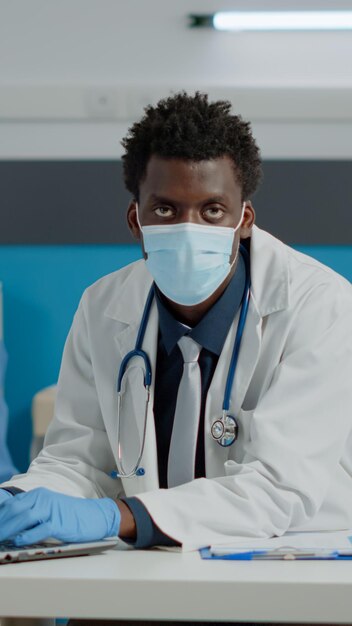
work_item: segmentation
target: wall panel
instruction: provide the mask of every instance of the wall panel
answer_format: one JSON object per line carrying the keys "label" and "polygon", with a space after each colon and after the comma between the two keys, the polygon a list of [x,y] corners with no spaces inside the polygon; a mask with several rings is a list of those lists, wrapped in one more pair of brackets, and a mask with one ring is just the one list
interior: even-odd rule
{"label": "wall panel", "polygon": [[[2,203],[0,213],[0,244],[119,244],[132,243],[125,217],[130,196],[124,188],[121,161],[106,160],[42,161],[33,160],[21,161],[5,161],[0,161],[0,185],[2,192]],[[352,243],[352,187],[350,183],[352,176],[352,161],[346,160],[321,161],[265,160],[264,165],[264,181],[253,201],[257,211],[257,224],[289,243],[302,244],[348,245]]]}

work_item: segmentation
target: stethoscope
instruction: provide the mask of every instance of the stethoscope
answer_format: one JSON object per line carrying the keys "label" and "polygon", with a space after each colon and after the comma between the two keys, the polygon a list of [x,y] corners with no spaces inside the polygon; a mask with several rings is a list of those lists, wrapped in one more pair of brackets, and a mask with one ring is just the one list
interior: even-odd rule
{"label": "stethoscope", "polygon": [[[141,476],[145,474],[145,470],[139,466],[142,458],[145,444],[147,417],[150,399],[150,389],[152,378],[152,370],[150,360],[147,354],[142,348],[143,341],[149,318],[151,307],[154,297],[154,284],[149,292],[144,309],[134,349],[127,353],[121,363],[117,381],[117,439],[118,443],[117,470],[110,474],[115,478],[128,478],[134,476]],[[123,468],[120,440],[120,414],[122,398],[122,380],[130,360],[136,357],[141,357],[144,363],[144,384],[146,395],[146,399],[141,447],[137,460],[131,471],[127,472]],[[221,447],[227,447],[233,444],[238,437],[238,424],[234,416],[229,413],[231,391],[233,386],[240,348],[242,338],[247,316],[250,294],[250,270],[249,256],[245,247],[240,243],[240,250],[245,262],[246,275],[244,292],[241,304],[241,308],[232,355],[229,367],[225,389],[221,417],[214,419],[211,428],[211,436]]]}

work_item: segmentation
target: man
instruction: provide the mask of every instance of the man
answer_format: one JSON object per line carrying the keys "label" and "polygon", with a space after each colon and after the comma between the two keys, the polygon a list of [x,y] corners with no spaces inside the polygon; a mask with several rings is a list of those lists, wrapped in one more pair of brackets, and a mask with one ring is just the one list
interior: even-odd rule
{"label": "man", "polygon": [[[126,215],[132,234],[141,242],[144,258],[98,281],[84,293],[65,347],[59,382],[55,416],[45,440],[45,447],[26,474],[14,477],[0,489],[0,541],[12,536],[18,545],[39,541],[49,536],[71,541],[82,541],[117,534],[137,546],[177,545],[189,550],[239,537],[270,537],[291,530],[334,530],[352,527],[351,404],[352,345],[351,336],[352,302],[350,285],[342,277],[310,258],[291,249],[254,225],[255,213],[250,199],[261,178],[260,155],[248,124],[230,112],[229,102],[209,102],[206,95],[180,93],[148,108],[141,121],[133,125],[123,143],[126,152],[123,158],[126,185],[133,196]],[[151,369],[150,400],[146,414],[145,443],[142,451],[146,397],[145,365],[149,358]],[[140,326],[145,331],[138,348],[148,356],[132,356],[124,369],[126,355],[134,350]],[[240,343],[234,379],[226,389],[235,342]],[[219,437],[223,408],[235,421],[229,419],[229,439]],[[118,411],[116,380],[119,372],[122,400]],[[141,318],[150,292],[150,309],[145,325]],[[245,312],[249,271],[251,282],[247,316]],[[222,407],[228,394],[229,407]]]}

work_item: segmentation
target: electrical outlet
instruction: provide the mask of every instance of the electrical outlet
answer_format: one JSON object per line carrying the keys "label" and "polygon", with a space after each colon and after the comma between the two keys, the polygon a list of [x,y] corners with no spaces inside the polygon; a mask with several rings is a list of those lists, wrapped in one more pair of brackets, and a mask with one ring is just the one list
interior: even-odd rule
{"label": "electrical outlet", "polygon": [[125,113],[124,109],[125,109],[123,98],[119,94],[116,88],[102,87],[96,87],[85,91],[85,106],[87,114],[90,118],[103,119],[116,119],[124,117]]}

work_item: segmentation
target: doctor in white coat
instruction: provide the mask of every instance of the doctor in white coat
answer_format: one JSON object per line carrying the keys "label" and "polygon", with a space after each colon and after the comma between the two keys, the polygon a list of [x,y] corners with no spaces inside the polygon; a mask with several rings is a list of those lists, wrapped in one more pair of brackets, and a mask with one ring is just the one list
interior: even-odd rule
{"label": "doctor in white coat", "polygon": [[[26,474],[15,476],[1,487],[0,537],[15,536],[18,545],[50,536],[72,540],[95,539],[115,533],[139,545],[136,501],[150,521],[154,535],[187,551],[239,537],[268,537],[294,530],[332,530],[352,528],[352,301],[350,284],[327,267],[290,248],[254,225],[255,213],[249,198],[260,181],[260,157],[248,123],[231,113],[228,103],[209,103],[205,95],[188,96],[182,92],[147,109],[144,118],[132,127],[125,141],[125,180],[133,198],[128,210],[128,222],[133,235],[141,241],[145,258],[99,280],[84,292],[64,349],[54,418],[46,436],[44,448]],[[170,315],[187,330],[195,328],[216,305],[239,270],[239,240],[248,246],[251,282],[249,304],[230,400],[230,413],[237,418],[238,436],[233,445],[222,447],[211,435],[213,420],[221,415],[226,382],[241,309],[235,312],[215,364],[201,416],[203,431],[204,471],[182,484],[162,489],[158,456],[158,440],[153,409],[157,394],[169,392],[156,386],[160,310],[154,295],[142,345],[150,360],[152,375],[143,454],[136,473],[129,477],[116,477],[119,464],[116,379],[123,359],[134,347],[147,297],[153,284]],[[143,422],[146,391],[132,360],[126,391],[128,414],[120,416],[135,434]],[[127,442],[125,430],[123,445],[131,452],[131,467],[138,459],[140,439]],[[201,251],[197,242],[204,231],[208,245]],[[221,264],[209,269],[209,256],[221,260]],[[218,240],[221,232],[225,233],[223,254]],[[167,233],[164,249],[159,236]],[[210,288],[205,288],[205,276],[210,279]],[[188,241],[187,255],[183,237]]]}

